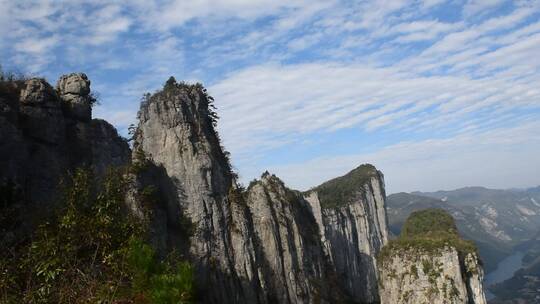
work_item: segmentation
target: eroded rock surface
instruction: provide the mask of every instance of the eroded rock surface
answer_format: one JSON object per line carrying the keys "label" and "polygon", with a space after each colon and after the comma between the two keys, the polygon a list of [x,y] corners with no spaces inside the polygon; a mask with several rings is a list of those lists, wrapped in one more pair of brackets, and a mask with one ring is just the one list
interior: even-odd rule
{"label": "eroded rock surface", "polygon": [[[71,74],[60,78],[58,92],[42,78],[34,78],[22,81],[14,81],[3,86],[4,91],[0,93],[0,187],[21,194],[14,201],[10,199],[11,209],[19,210],[3,233],[2,238],[7,244],[17,240],[19,235],[24,235],[32,226],[36,219],[53,212],[55,199],[60,195],[59,183],[70,171],[82,166],[92,167],[97,174],[101,174],[110,166],[126,165],[130,160],[130,150],[128,144],[117,133],[113,126],[102,120],[91,120],[90,104],[88,102],[90,91],[90,82],[84,74]],[[79,107],[80,103],[84,104],[84,115],[73,114],[72,109]]]}
{"label": "eroded rock surface", "polygon": [[420,254],[416,251],[405,251],[401,254],[393,256],[390,260],[381,267],[381,304],[399,304],[403,303],[418,304],[428,303],[439,304],[486,304],[484,293],[482,288],[483,272],[479,264],[477,256],[469,253],[465,258],[461,258],[456,249],[452,247],[447,247],[435,252],[428,252]]}
{"label": "eroded rock surface", "polygon": [[[340,283],[352,299],[360,299],[364,302],[371,303],[379,300],[377,282],[377,269],[376,256],[382,247],[388,240],[385,207],[385,199],[384,180],[382,174],[373,167],[368,165],[364,165],[352,171],[349,175],[359,170],[365,175],[366,179],[356,186],[354,190],[349,194],[349,198],[332,206],[322,206],[318,196],[321,186],[317,187],[311,192],[307,194],[306,198],[310,203],[318,220],[319,228],[325,251],[331,262],[331,266],[337,275]],[[343,183],[349,180],[346,175],[344,180],[338,182]]]}
{"label": "eroded rock surface", "polygon": [[60,97],[66,104],[72,117],[79,120],[86,121],[91,120],[91,105],[94,100],[90,93],[90,81],[85,73],[73,73],[71,74],[61,76],[57,83],[57,90]]}
{"label": "eroded rock surface", "polygon": [[454,304],[486,304],[483,288],[483,271],[475,245],[469,241],[464,240],[459,236],[455,221],[451,215],[442,209],[434,208],[413,212],[406,221],[399,237],[384,247],[378,257],[380,277],[379,283],[381,300],[382,304],[432,303],[437,304],[449,303]]}
{"label": "eroded rock surface", "polygon": [[[174,195],[164,204],[167,215],[167,248],[177,248],[179,239],[174,236],[181,234],[182,218],[190,222],[193,228],[188,253],[196,268],[198,285],[207,303],[236,303],[253,301],[254,304],[259,300],[258,277],[255,266],[255,253],[250,235],[252,230],[246,221],[246,208],[241,206],[233,207],[227,196],[230,191],[234,191],[234,182],[229,163],[220,146],[209,111],[209,100],[200,86],[181,85],[170,81],[163,90],[155,94],[142,103],[139,115],[139,123],[135,138],[134,149],[134,156],[142,153],[156,165],[162,167],[171,184]],[[234,220],[241,235],[233,237],[232,224]],[[173,215],[182,212],[182,217]]]}
{"label": "eroded rock surface", "polygon": [[178,83],[171,78],[162,90],[150,96],[142,103],[139,115],[140,122],[135,136],[134,157],[143,155],[155,165],[162,168],[172,187],[174,194],[163,205],[166,215],[180,212],[181,216],[166,216],[167,225],[155,225],[166,229],[166,248],[175,248],[180,240],[181,218],[188,219],[194,227],[187,252],[196,265],[197,279],[205,303],[329,303],[346,300],[367,303],[378,301],[375,255],[387,239],[382,175],[370,166],[370,177],[353,182],[347,198],[336,208],[320,205],[317,198],[317,189],[306,195],[289,189],[276,177],[266,173],[243,192],[237,185],[225,152],[221,148],[218,136],[214,129],[214,114],[209,107],[211,99],[201,86]]}

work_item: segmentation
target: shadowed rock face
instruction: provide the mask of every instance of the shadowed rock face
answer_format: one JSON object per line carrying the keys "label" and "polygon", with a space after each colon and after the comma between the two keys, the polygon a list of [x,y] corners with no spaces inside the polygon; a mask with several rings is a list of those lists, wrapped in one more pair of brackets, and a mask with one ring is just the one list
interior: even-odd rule
{"label": "shadowed rock face", "polygon": [[[158,166],[161,166],[173,186],[174,201],[165,203],[167,214],[175,214],[179,209],[185,218],[192,222],[193,228],[188,253],[196,268],[198,285],[207,302],[218,302],[231,303],[257,301],[260,293],[257,289],[258,274],[255,270],[255,253],[250,235],[251,229],[246,221],[246,209],[242,206],[233,206],[227,197],[228,192],[233,190],[233,177],[211,121],[207,98],[200,87],[181,85],[170,83],[161,91],[148,98],[141,106],[139,113],[139,123],[134,142],[134,156],[141,151]],[[175,235],[181,235],[180,217],[175,218],[167,217],[167,248],[177,248]],[[236,221],[240,236],[233,236],[231,224]]]}
{"label": "shadowed rock face", "polygon": [[[86,100],[90,92],[90,82],[84,74],[72,74],[60,78],[58,91],[53,89],[44,79],[36,78],[12,83],[14,94],[0,94],[0,186],[8,184],[22,194],[13,207],[22,211],[14,220],[16,224],[2,233],[1,241],[8,243],[16,241],[19,235],[32,228],[32,219],[48,214],[53,209],[53,203],[58,193],[59,182],[69,171],[81,166],[90,166],[99,174],[103,173],[107,167],[127,164],[130,160],[130,150],[127,144],[110,124],[102,120],[91,120],[90,104]],[[79,102],[84,103],[86,108],[84,115],[75,114]]]}
{"label": "shadowed rock face", "polygon": [[140,120],[134,142],[134,155],[140,155],[140,151],[161,168],[173,187],[167,203],[162,204],[165,214],[176,214],[179,209],[182,216],[175,217],[165,216],[155,220],[168,222],[157,226],[167,234],[166,238],[159,237],[163,248],[180,248],[181,218],[190,219],[194,228],[186,252],[195,264],[201,301],[209,303],[331,303],[348,300],[365,303],[378,302],[375,255],[387,239],[382,175],[374,169],[375,175],[349,186],[352,198],[337,208],[321,208],[315,191],[305,198],[303,194],[289,189],[276,177],[266,173],[245,191],[238,189],[226,156],[220,145],[209,106],[210,99],[201,86],[180,84],[170,79],[164,89],[149,97],[142,103],[139,115]]}
{"label": "shadowed rock face", "polygon": [[325,252],[330,259],[332,268],[340,279],[340,283],[351,298],[358,299],[369,303],[379,301],[378,290],[376,255],[388,240],[386,220],[384,181],[382,174],[375,170],[366,176],[365,183],[357,185],[350,194],[349,199],[330,208],[322,208],[318,196],[319,186],[307,194],[306,198],[313,208],[315,216],[318,220],[319,228],[324,245]]}
{"label": "shadowed rock face", "polygon": [[249,213],[253,215],[252,223],[254,231],[255,243],[259,245],[258,255],[260,259],[257,266],[259,271],[262,275],[261,281],[265,287],[267,298],[272,299],[280,303],[310,303],[320,301],[330,300],[330,285],[335,282],[330,282],[329,267],[323,249],[317,224],[308,204],[299,193],[286,188],[282,181],[273,175],[265,173],[260,180],[252,184],[247,191],[247,201]]}

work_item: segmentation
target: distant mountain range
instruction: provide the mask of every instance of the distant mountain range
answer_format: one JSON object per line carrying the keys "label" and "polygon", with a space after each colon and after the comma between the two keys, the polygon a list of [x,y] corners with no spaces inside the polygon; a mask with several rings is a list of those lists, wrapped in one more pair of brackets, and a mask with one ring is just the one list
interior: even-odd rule
{"label": "distant mountain range", "polygon": [[540,186],[535,188],[501,190],[478,187],[468,187],[450,191],[398,193],[387,196],[387,210],[389,221],[389,229],[395,235],[399,234],[402,225],[407,217],[414,211],[427,208],[440,208],[448,211],[455,218],[459,230],[463,237],[472,240],[477,244],[487,273],[496,268],[498,262],[510,254],[514,247],[533,238],[540,229]]}

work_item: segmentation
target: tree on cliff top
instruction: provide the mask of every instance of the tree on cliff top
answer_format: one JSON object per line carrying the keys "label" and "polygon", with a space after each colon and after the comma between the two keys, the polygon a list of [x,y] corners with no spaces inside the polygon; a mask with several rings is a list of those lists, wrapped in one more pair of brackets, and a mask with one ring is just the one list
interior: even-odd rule
{"label": "tree on cliff top", "polygon": [[407,238],[420,237],[432,234],[443,233],[458,236],[458,229],[452,216],[442,209],[426,209],[424,210],[416,211],[411,214],[406,221],[403,226],[400,237]]}
{"label": "tree on cliff top", "polygon": [[470,241],[462,239],[460,236],[454,219],[449,213],[441,209],[431,208],[414,212],[409,216],[404,225],[400,236],[396,239],[392,240],[383,248],[379,254],[378,262],[382,263],[390,257],[396,254],[405,253],[434,253],[438,252],[442,249],[449,247],[455,248],[462,257],[472,252],[478,256],[476,246]]}

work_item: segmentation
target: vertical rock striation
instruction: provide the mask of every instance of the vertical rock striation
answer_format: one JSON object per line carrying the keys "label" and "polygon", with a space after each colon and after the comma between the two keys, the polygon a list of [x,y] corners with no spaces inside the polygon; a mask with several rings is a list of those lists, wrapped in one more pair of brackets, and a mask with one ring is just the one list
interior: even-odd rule
{"label": "vertical rock striation", "polygon": [[337,275],[338,281],[349,297],[367,303],[377,302],[379,300],[377,282],[377,266],[375,257],[388,239],[385,208],[385,195],[383,174],[370,165],[362,165],[344,176],[329,181],[315,188],[306,194],[306,199],[310,204],[317,220],[325,252],[330,260],[332,269]]}
{"label": "vertical rock striation", "polygon": [[327,261],[319,235],[319,228],[307,202],[299,192],[288,189],[277,177],[266,172],[262,176],[260,180],[252,183],[247,191],[246,197],[254,229],[255,244],[257,244],[258,268],[266,299],[272,303],[313,303],[326,302],[337,297],[331,295]]}
{"label": "vertical rock striation", "polygon": [[486,304],[484,293],[482,288],[483,272],[478,262],[477,255],[469,254],[463,259],[454,247],[446,247],[434,252],[428,252],[420,253],[414,250],[410,251],[405,251],[398,255],[394,255],[381,269],[381,304],[403,304],[407,303],[414,304],[420,303],[447,304]]}
{"label": "vertical rock striation", "polygon": [[56,90],[43,79],[37,78],[5,82],[0,88],[0,188],[14,188],[19,195],[14,199],[4,202],[2,207],[20,211],[15,213],[8,227],[2,227],[7,231],[1,231],[0,242],[9,244],[23,237],[33,228],[33,223],[54,210],[54,202],[59,192],[58,186],[61,179],[73,169],[83,166],[92,167],[97,174],[102,174],[108,167],[124,165],[130,162],[130,150],[126,141],[119,136],[113,126],[102,120],[91,120],[91,107],[90,82],[84,73],[61,76]]}
{"label": "vertical rock striation", "polygon": [[429,303],[440,304],[446,303],[459,304],[486,304],[485,296],[482,288],[483,272],[474,244],[459,238],[453,217],[441,209],[427,209],[412,213],[405,223],[401,234],[399,238],[391,242],[384,248],[379,256],[380,286],[381,304]]}
{"label": "vertical rock striation", "polygon": [[[191,222],[193,227],[188,253],[196,268],[198,285],[205,301],[211,303],[223,303],[258,302],[258,275],[254,270],[254,251],[249,234],[251,230],[248,226],[245,207],[231,205],[228,194],[235,191],[234,179],[227,157],[221,148],[209,107],[210,100],[203,90],[201,86],[180,84],[170,78],[163,90],[149,97],[142,103],[139,113],[139,123],[134,140],[134,156],[141,152],[154,163],[163,168],[164,173],[169,179],[174,193],[171,201],[166,204],[168,241],[167,248],[174,248],[178,246],[176,235],[181,235],[182,217]],[[232,234],[233,222],[238,228],[239,236]]]}
{"label": "vertical rock striation", "polygon": [[[180,238],[175,237],[181,228],[180,218],[188,218],[194,227],[187,253],[196,264],[198,285],[206,303],[329,303],[337,299],[369,303],[378,301],[375,256],[388,239],[384,207],[384,188],[382,176],[373,166],[363,166],[352,173],[356,179],[348,182],[348,177],[343,179],[348,187],[336,206],[330,206],[318,199],[320,192],[326,200],[329,188],[323,185],[306,194],[287,189],[277,177],[266,173],[244,191],[237,186],[226,154],[220,146],[219,138],[214,129],[215,115],[209,107],[212,100],[201,86],[182,84],[170,78],[163,90],[145,98],[139,113],[139,125],[135,135],[134,156],[142,154],[163,170],[171,185],[174,193],[164,205],[167,216],[167,249],[177,247]],[[182,216],[169,216],[178,212]]]}

